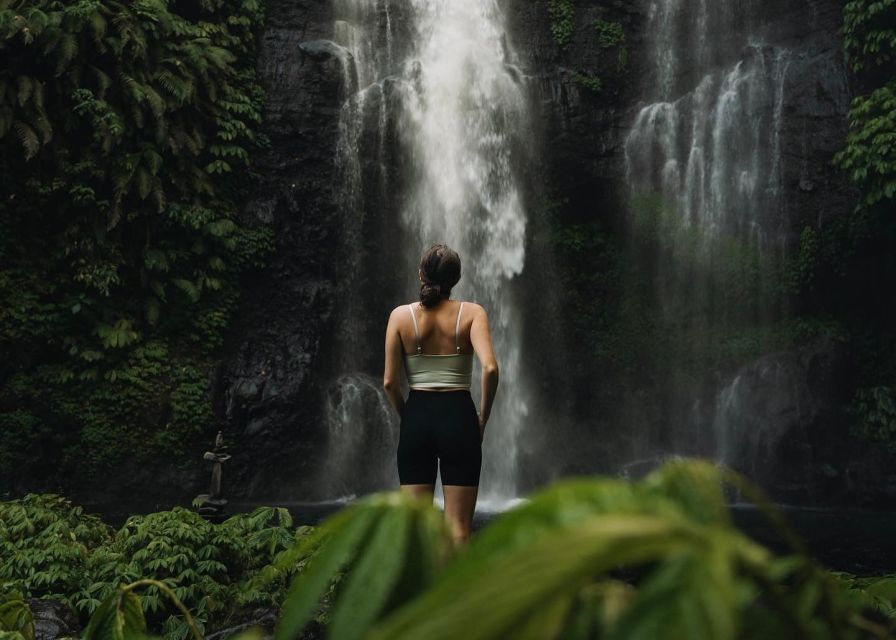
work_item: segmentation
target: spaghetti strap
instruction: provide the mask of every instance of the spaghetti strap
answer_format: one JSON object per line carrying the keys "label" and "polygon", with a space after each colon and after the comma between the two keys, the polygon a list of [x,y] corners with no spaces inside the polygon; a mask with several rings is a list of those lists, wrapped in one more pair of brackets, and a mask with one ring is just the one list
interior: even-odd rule
{"label": "spaghetti strap", "polygon": [[461,317],[462,309],[463,311],[464,302],[461,302],[458,313],[456,323],[455,334],[456,352],[460,354],[459,337],[459,326]]}
{"label": "spaghetti strap", "polygon": [[417,322],[415,313],[411,304],[407,305],[412,317],[414,328],[416,344],[418,354],[422,352],[422,347],[420,341]]}

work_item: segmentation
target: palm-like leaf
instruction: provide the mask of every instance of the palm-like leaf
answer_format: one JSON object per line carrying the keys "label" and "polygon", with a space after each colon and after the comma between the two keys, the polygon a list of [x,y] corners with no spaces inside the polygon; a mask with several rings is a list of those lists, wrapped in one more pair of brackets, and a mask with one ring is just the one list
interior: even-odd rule
{"label": "palm-like leaf", "polygon": [[324,522],[315,533],[289,552],[280,563],[287,563],[303,558],[314,549],[313,554],[290,588],[275,635],[278,640],[295,637],[310,619],[319,602],[343,570],[350,567],[350,573],[339,589],[331,620],[334,637],[357,638],[377,619],[426,585],[446,556],[450,540],[439,513],[431,505],[398,493],[374,495],[348,508]]}

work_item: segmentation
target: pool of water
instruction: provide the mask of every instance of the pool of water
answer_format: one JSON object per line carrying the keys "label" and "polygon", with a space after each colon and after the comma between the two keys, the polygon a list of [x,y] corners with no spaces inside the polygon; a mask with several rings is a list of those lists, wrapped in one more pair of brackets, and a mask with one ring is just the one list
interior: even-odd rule
{"label": "pool of water", "polygon": [[[780,510],[789,524],[805,543],[810,553],[828,568],[866,576],[896,573],[896,512],[850,509],[812,508],[778,505]],[[779,553],[788,553],[789,547],[765,514],[751,505],[732,505],[731,512],[735,525],[752,538]],[[280,502],[276,505],[287,508],[293,516],[296,525],[314,525],[352,502],[351,498],[324,502]],[[474,530],[480,530],[505,510],[521,502],[521,500],[508,503],[480,503],[474,517]],[[121,526],[129,514],[116,505],[95,505],[85,505],[85,511],[96,513],[112,526]],[[227,506],[229,513],[247,512],[266,503],[234,502]],[[148,512],[170,508],[175,505],[157,505],[136,511]]]}

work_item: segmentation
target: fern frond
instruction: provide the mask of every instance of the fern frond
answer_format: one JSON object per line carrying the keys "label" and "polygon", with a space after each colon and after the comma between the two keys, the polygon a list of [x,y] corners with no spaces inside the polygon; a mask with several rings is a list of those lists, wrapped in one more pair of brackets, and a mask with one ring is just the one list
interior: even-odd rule
{"label": "fern frond", "polygon": [[151,190],[152,186],[150,178],[150,174],[141,168],[136,173],[135,181],[140,198],[145,200]]}
{"label": "fern frond", "polygon": [[167,105],[164,100],[155,90],[151,85],[144,85],[143,89],[146,100],[150,107],[152,113],[157,120],[163,118]]}
{"label": "fern frond", "polygon": [[52,53],[60,43],[64,34],[60,30],[50,35],[42,38],[44,55],[48,55]]}
{"label": "fern frond", "polygon": [[18,86],[17,99],[20,106],[24,106],[31,96],[33,91],[33,82],[31,78],[24,75],[22,75],[17,77],[17,88]]}
{"label": "fern frond", "polygon": [[157,177],[154,181],[155,187],[152,192],[153,199],[156,204],[156,211],[159,213],[163,212],[167,203],[165,193],[162,187],[161,182]]}
{"label": "fern frond", "polygon": [[13,127],[22,146],[25,151],[25,160],[29,160],[37,154],[40,148],[40,143],[37,135],[31,127],[26,123],[19,120],[13,122]]}
{"label": "fern frond", "polygon": [[98,98],[103,99],[107,90],[111,84],[111,80],[105,72],[95,66],[91,66],[90,69],[96,81],[97,86],[97,90],[96,94]]}
{"label": "fern frond", "polygon": [[57,77],[61,75],[78,53],[78,48],[77,41],[74,35],[70,33],[66,33],[61,38],[59,44],[58,57],[55,74]]}
{"label": "fern frond", "polygon": [[162,166],[163,161],[162,156],[153,149],[146,149],[143,153],[142,159],[152,175],[157,175],[159,170]]}
{"label": "fern frond", "polygon": [[33,91],[32,100],[34,104],[37,108],[42,110],[44,106],[44,83],[40,81],[36,80],[33,83]]}
{"label": "fern frond", "polygon": [[52,125],[42,112],[37,114],[37,115],[33,122],[34,127],[40,134],[41,141],[44,146],[51,141],[53,134]]}
{"label": "fern frond", "polygon": [[106,32],[107,26],[106,20],[100,12],[94,12],[89,18],[90,29],[95,42],[99,43],[102,39]]}
{"label": "fern frond", "polygon": [[39,36],[49,23],[48,15],[36,7],[35,7],[26,12],[26,17],[29,31],[35,36]]}
{"label": "fern frond", "polygon": [[119,74],[120,81],[127,91],[128,95],[138,104],[143,101],[146,97],[143,87],[138,81],[131,76],[123,72]]}

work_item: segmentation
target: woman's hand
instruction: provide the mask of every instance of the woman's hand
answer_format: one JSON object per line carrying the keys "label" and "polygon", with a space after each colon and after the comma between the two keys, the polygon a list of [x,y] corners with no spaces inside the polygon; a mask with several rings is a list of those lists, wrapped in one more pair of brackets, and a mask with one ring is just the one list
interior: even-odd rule
{"label": "woman's hand", "polygon": [[480,443],[482,443],[484,438],[484,432],[487,420],[487,418],[483,418],[482,413],[477,413],[479,427],[480,435]]}

